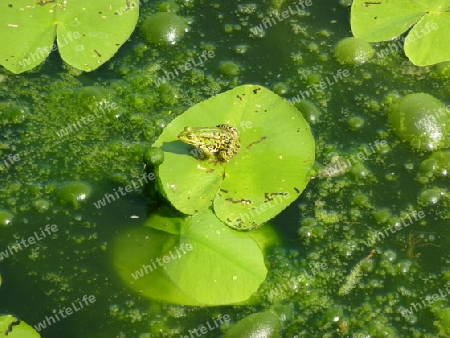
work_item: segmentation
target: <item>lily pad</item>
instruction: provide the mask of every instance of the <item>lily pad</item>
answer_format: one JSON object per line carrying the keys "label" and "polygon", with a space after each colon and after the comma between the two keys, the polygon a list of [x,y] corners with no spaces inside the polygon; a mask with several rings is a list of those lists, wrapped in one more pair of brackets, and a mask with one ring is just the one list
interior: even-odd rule
{"label": "lily pad", "polygon": [[354,36],[370,42],[386,41],[399,36],[410,29],[405,39],[405,53],[415,65],[424,66],[450,60],[450,38],[446,31],[450,18],[450,6],[448,0],[399,0],[393,1],[383,0],[371,2],[363,0],[355,0],[352,5],[351,18],[351,26]]}
{"label": "lily pad", "polygon": [[450,22],[450,13],[441,13],[443,14],[433,16],[427,15],[423,17],[419,21],[411,30],[405,43],[404,49],[407,56],[415,65],[422,66],[427,66],[450,60],[450,35],[446,34],[443,34],[443,30],[446,30]]}
{"label": "lily pad", "polygon": [[[138,1],[126,2],[122,0],[94,1],[87,0],[67,1],[60,0],[46,1],[15,0],[10,2],[3,2],[0,6],[0,42],[2,46],[2,52],[0,56],[0,64],[12,72],[17,74],[32,69],[44,61],[52,51],[59,50],[62,58],[72,66],[85,71],[92,71],[110,59],[130,36],[136,25],[139,13],[138,6]],[[54,45],[55,36],[58,40]]]}
{"label": "lily pad", "polygon": [[[212,206],[215,213],[225,224],[237,229],[251,229],[259,226],[279,213],[297,198],[304,189],[309,180],[309,172],[314,162],[315,144],[308,124],[297,109],[288,102],[271,91],[256,85],[244,85],[215,96],[192,107],[171,122],[153,145],[164,151],[164,162],[156,169],[161,190],[175,208],[186,214],[194,214]],[[195,155],[196,149],[178,140],[177,135],[187,127],[213,127],[220,124],[227,124],[234,127],[238,130],[240,141],[240,150],[229,162],[222,162],[215,158],[200,160]]]}
{"label": "lily pad", "polygon": [[41,337],[40,335],[33,327],[11,315],[2,315],[0,318],[0,329],[1,337],[16,338],[37,338]]}
{"label": "lily pad", "polygon": [[[180,218],[155,215],[148,219],[145,226],[128,230],[118,236],[114,246],[114,263],[117,271],[126,284],[144,296],[150,299],[188,305],[221,305],[245,302],[259,287],[266,277],[267,271],[260,247],[247,233],[237,232],[224,225],[210,210],[188,217]],[[169,228],[170,232],[156,230]]]}

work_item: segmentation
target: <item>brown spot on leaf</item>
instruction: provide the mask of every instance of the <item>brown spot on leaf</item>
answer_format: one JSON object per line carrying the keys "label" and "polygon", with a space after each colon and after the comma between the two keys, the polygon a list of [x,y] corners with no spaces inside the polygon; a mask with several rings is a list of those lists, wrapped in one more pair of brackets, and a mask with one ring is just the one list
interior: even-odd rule
{"label": "brown spot on leaf", "polygon": [[259,143],[267,138],[266,136],[263,136],[260,140],[256,141],[253,142],[248,145],[247,148],[249,148],[255,144]]}
{"label": "brown spot on leaf", "polygon": [[237,204],[248,205],[252,203],[252,201],[250,200],[241,199],[235,200],[231,198],[226,198],[225,200],[230,202],[234,204]]}
{"label": "brown spot on leaf", "polygon": [[289,194],[284,192],[283,192],[280,192],[276,193],[265,193],[264,196],[264,202],[269,202],[273,200],[274,198],[274,196],[285,196]]}
{"label": "brown spot on leaf", "polygon": [[377,5],[375,4],[381,4],[381,2],[366,2],[362,4],[364,5],[362,6],[368,7],[370,5],[375,5],[373,4]]}

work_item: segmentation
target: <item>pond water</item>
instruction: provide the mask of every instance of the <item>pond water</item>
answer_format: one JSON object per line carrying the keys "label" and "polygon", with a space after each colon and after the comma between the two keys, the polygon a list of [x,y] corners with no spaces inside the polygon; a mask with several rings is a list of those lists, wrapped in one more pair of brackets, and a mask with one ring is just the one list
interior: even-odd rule
{"label": "pond water", "polygon": [[[450,240],[449,185],[450,155],[444,151],[416,151],[389,127],[388,106],[399,97],[414,93],[428,93],[447,105],[450,88],[448,66],[415,67],[402,52],[386,43],[373,44],[374,53],[369,61],[358,65],[337,62],[333,52],[337,43],[351,34],[347,1],[315,0],[298,11],[294,2],[272,0],[247,3],[236,1],[178,1],[141,5],[138,29],[111,60],[92,73],[82,73],[65,64],[56,52],[35,70],[17,76],[0,69],[0,227],[1,278],[0,313],[11,313],[34,327],[67,306],[74,309],[72,314],[55,320],[40,331],[41,337],[220,337],[230,326],[250,314],[272,310],[282,318],[280,337],[423,337],[450,336],[450,278],[448,245]],[[311,181],[298,199],[270,223],[280,238],[278,244],[266,251],[267,278],[249,305],[210,307],[183,306],[149,300],[125,284],[117,273],[112,250],[117,236],[125,230],[140,227],[152,211],[140,185],[101,206],[98,201],[143,175],[142,155],[171,120],[198,102],[242,84],[259,84],[293,102],[308,119],[316,142],[316,164]],[[162,8],[178,9],[177,14],[189,20],[189,30],[176,45],[161,47],[146,42],[139,29],[145,17]],[[255,30],[275,8],[287,9],[291,4],[293,11],[285,19]],[[160,85],[162,77],[192,59],[193,69],[177,75]],[[15,251],[10,246],[32,236],[35,240]],[[213,51],[214,56],[198,61],[202,51]],[[96,114],[92,121],[83,120],[88,114]],[[207,332],[199,334],[201,325],[208,327]],[[303,97],[308,103],[296,102]],[[82,200],[75,200],[74,191]]]}

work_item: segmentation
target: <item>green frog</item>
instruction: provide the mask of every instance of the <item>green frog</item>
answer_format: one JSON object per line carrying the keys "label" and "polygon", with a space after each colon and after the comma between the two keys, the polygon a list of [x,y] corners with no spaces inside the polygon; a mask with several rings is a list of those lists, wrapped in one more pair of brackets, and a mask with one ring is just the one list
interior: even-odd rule
{"label": "green frog", "polygon": [[185,127],[184,131],[178,135],[178,139],[188,144],[194,145],[196,148],[200,149],[202,153],[199,157],[204,159],[213,157],[217,153],[219,160],[226,162],[232,159],[237,153],[240,148],[240,141],[237,129],[227,124],[222,124],[215,127]]}

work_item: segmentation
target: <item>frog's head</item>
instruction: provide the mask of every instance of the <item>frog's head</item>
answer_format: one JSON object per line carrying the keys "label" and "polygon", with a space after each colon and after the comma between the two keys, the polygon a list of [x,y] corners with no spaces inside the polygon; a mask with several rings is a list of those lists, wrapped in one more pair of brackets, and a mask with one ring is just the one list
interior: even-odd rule
{"label": "frog's head", "polygon": [[185,127],[184,131],[182,132],[178,135],[178,139],[188,144],[194,145],[195,146],[201,144],[201,141],[194,131],[192,127]]}

